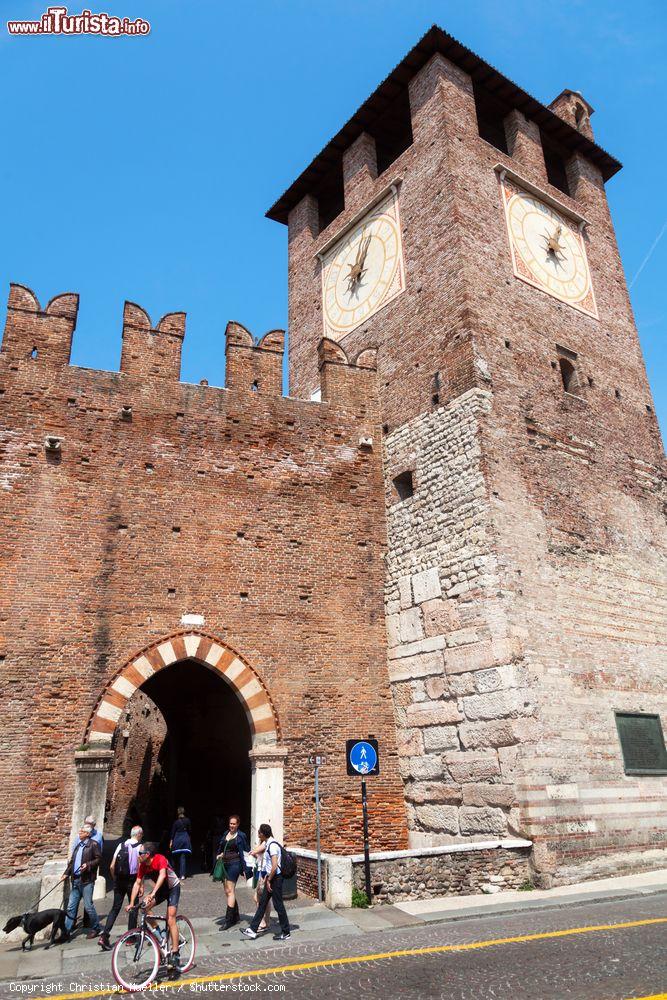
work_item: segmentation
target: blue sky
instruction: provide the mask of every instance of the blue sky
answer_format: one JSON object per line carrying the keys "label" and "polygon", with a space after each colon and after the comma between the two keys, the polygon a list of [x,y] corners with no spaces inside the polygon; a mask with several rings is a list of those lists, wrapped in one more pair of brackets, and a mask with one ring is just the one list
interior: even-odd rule
{"label": "blue sky", "polygon": [[624,163],[624,170],[608,184],[608,192],[639,330],[663,434],[667,424],[667,377],[665,369],[667,214],[665,99],[667,92],[667,4],[662,0],[583,0],[444,3],[397,0],[339,0],[331,4],[289,0],[247,4],[174,0],[86,0],[91,9],[150,20],[150,36],[117,40],[85,37],[19,38],[7,36],[4,19],[39,17],[47,3],[1,0],[0,67],[5,152],[2,160],[3,222],[0,255],[0,286],[14,280],[31,286],[44,304],[54,293],[79,291],[81,303],[72,361],[89,367],[118,368],[123,300],[127,298],[145,307],[155,321],[167,311],[186,310],[188,317],[182,378],[223,384],[225,324],[235,318],[257,334],[286,323],[286,230],[264,218],[264,212],[432,23],[438,23],[545,104],[566,87],[580,90],[597,110],[593,120],[597,141]]}

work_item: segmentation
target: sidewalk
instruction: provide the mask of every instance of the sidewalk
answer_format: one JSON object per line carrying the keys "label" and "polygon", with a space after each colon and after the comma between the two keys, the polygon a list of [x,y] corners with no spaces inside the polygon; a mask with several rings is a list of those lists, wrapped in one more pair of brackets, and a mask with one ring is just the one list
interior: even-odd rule
{"label": "sidewalk", "polygon": [[659,869],[634,875],[590,881],[544,890],[521,891],[510,890],[491,895],[477,895],[462,897],[446,897],[397,903],[394,907],[426,923],[477,916],[549,907],[567,907],[585,902],[620,899],[667,891],[667,869]]}
{"label": "sidewalk", "polygon": [[[295,943],[325,941],[335,936],[353,936],[394,928],[534,909],[570,907],[579,903],[629,898],[667,891],[667,868],[637,875],[586,882],[544,891],[507,891],[488,896],[444,897],[377,906],[367,909],[329,910],[322,904],[303,898],[287,905]],[[100,951],[96,941],[87,941],[82,934],[68,944],[45,951],[44,943],[36,941],[32,952],[21,952],[20,943],[0,944],[0,981],[61,976],[79,976],[110,971],[110,955]],[[243,952],[249,956],[258,949],[276,948],[272,933],[278,929],[274,918],[272,931],[251,942],[242,938],[237,927],[221,932],[222,892],[219,886],[212,885],[206,876],[197,876],[188,882],[182,897],[182,911],[192,919],[197,935],[197,953],[199,958]],[[250,890],[239,889],[239,905],[247,921],[254,910]],[[125,929],[125,918],[121,915],[115,929],[119,933]],[[100,905],[99,912],[106,913],[109,905]]]}

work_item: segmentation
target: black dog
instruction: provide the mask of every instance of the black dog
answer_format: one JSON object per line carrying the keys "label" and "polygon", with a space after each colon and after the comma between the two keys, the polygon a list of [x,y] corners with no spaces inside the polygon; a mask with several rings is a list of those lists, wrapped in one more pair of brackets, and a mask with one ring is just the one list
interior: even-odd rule
{"label": "black dog", "polygon": [[9,918],[3,930],[6,934],[20,926],[27,935],[22,944],[22,950],[25,950],[27,942],[32,947],[35,934],[49,925],[53,924],[49,941],[46,946],[47,950],[55,941],[56,934],[60,931],[59,943],[69,940],[69,936],[65,930],[65,911],[60,909],[51,909],[35,913],[29,912]]}

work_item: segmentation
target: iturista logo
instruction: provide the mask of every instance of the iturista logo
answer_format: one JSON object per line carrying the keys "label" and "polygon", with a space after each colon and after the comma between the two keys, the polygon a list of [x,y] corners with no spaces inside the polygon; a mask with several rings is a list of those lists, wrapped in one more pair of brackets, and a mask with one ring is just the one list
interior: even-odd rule
{"label": "iturista logo", "polygon": [[150,31],[150,23],[142,18],[133,19],[111,15],[104,12],[94,13],[88,9],[84,9],[78,14],[70,14],[66,7],[57,6],[48,8],[38,21],[7,21],[7,28],[10,35],[99,35],[107,37],[136,36],[147,35]]}

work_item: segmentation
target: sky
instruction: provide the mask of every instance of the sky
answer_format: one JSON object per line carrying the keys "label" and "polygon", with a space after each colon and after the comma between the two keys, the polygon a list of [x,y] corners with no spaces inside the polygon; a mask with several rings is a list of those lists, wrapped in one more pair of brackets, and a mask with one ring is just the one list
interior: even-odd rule
{"label": "sky", "polygon": [[[667,154],[667,4],[662,0],[603,0],[427,2],[423,0],[337,0],[333,3],[293,0],[232,3],[203,0],[85,0],[91,10],[150,21],[149,35],[122,39],[85,37],[9,37],[5,20],[39,18],[48,5],[30,0],[0,0],[0,77],[4,146],[0,171],[3,194],[3,223],[0,244],[0,295],[12,280],[32,287],[43,305],[56,294],[74,290],[82,296],[71,362],[92,368],[119,368],[123,301],[136,301],[156,322],[167,311],[187,311],[182,380],[224,385],[224,330],[228,319],[240,321],[256,335],[287,324],[286,228],[263,217],[268,208],[434,22],[441,26],[546,105],[565,87],[581,91],[596,110],[592,122],[598,143],[622,161],[624,169],[608,183],[607,190],[663,437],[667,428],[666,330],[667,188],[664,177]],[[69,13],[79,13],[84,4],[71,4]]]}

